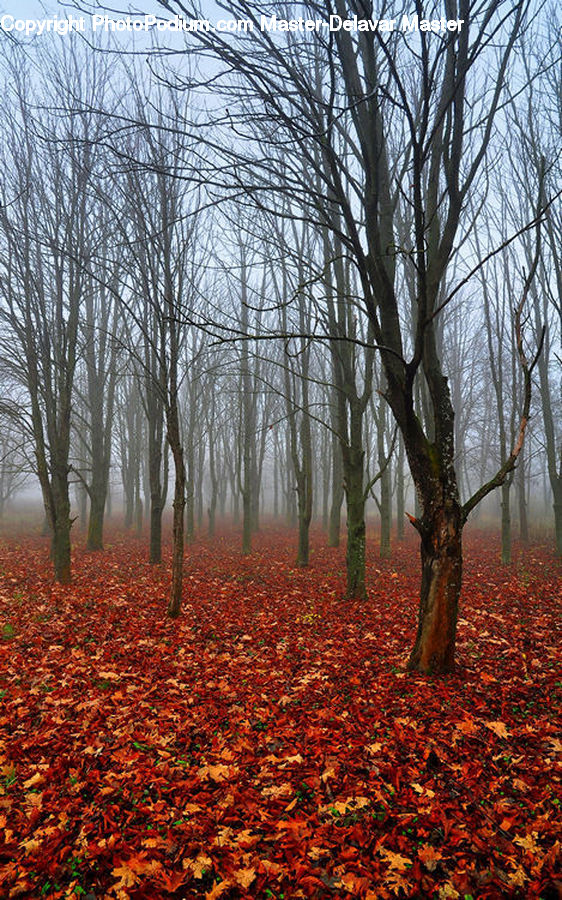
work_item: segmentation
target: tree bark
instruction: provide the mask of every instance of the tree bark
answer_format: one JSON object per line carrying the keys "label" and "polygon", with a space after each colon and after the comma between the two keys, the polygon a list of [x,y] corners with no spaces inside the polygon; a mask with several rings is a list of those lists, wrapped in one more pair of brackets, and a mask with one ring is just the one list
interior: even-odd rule
{"label": "tree bark", "polygon": [[408,665],[408,669],[429,674],[449,672],[454,668],[455,656],[455,641],[459,599],[462,581],[462,534],[461,513],[458,503],[448,500],[436,513],[427,534],[422,537],[421,548],[422,575],[417,635]]}
{"label": "tree bark", "polygon": [[183,581],[184,529],[184,524],[186,473],[182,447],[180,445],[179,432],[169,437],[175,469],[175,481],[173,507],[173,541],[172,564],[172,577],[170,598],[168,606],[168,615],[171,619],[179,616],[181,609]]}
{"label": "tree bark", "polygon": [[507,480],[501,487],[501,561],[503,565],[509,565],[511,562],[511,522],[510,499],[510,494],[511,480]]}
{"label": "tree bark", "polygon": [[346,561],[347,577],[346,598],[364,600],[366,596],[365,575],[365,547],[366,533],[364,513],[365,509],[364,486],[364,451],[359,448],[350,448],[344,455],[345,489],[347,513],[347,540]]}

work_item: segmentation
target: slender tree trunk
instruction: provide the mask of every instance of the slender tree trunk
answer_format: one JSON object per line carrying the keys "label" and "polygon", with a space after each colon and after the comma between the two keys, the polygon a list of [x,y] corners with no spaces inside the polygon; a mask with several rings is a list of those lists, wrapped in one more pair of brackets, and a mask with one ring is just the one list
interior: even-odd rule
{"label": "slender tree trunk", "polygon": [[90,496],[90,511],[88,523],[87,549],[91,551],[99,551],[103,550],[103,537],[105,504],[105,494],[94,490],[93,484]]}
{"label": "slender tree trunk", "polygon": [[251,493],[249,489],[243,491],[242,497],[243,501],[242,505],[243,509],[243,523],[242,546],[242,554],[247,555],[251,553],[252,545],[252,512]]}
{"label": "slender tree trunk", "polygon": [[309,533],[310,517],[307,517],[306,512],[299,510],[298,546],[296,565],[299,567],[304,568],[309,565]]}
{"label": "slender tree trunk", "polygon": [[503,565],[507,565],[511,563],[511,523],[510,496],[511,478],[501,486],[501,561]]}
{"label": "slender tree trunk", "polygon": [[365,525],[364,470],[364,451],[357,448],[350,448],[344,455],[345,488],[347,512],[347,549],[346,556],[347,582],[346,597],[352,599],[364,599],[366,595],[365,578],[365,548],[366,530]]}
{"label": "slender tree trunk", "polygon": [[273,481],[274,492],[273,501],[273,515],[274,519],[277,519],[279,514],[279,490],[278,455],[275,451],[274,458]]}
{"label": "slender tree trunk", "polygon": [[341,524],[341,511],[344,495],[342,454],[340,442],[335,434],[332,440],[332,496],[329,516],[328,547],[338,547],[340,542]]}
{"label": "slender tree trunk", "polygon": [[149,459],[150,517],[149,564],[160,564],[162,557],[162,522],[163,506],[162,497],[163,491],[161,479],[162,453],[161,417],[162,411],[155,405],[153,412],[153,420],[149,422]]}
{"label": "slender tree trunk", "polygon": [[173,541],[172,564],[172,578],[170,598],[168,608],[168,616],[174,618],[180,615],[182,599],[183,574],[185,503],[186,473],[182,447],[179,442],[179,428],[177,435],[172,434],[171,446],[175,469],[175,481],[173,507]]}
{"label": "slender tree trunk", "polygon": [[185,537],[188,544],[192,543],[194,539],[195,529],[195,491],[194,487],[195,471],[195,452],[192,429],[188,427],[186,454],[187,476],[186,503],[185,507],[186,513],[186,524]]}
{"label": "slender tree trunk", "polygon": [[[297,567],[307,567],[309,563],[309,531],[312,514],[313,491],[312,484],[312,449],[310,427],[310,419],[305,411],[301,425],[301,433],[303,452],[302,463],[298,476],[298,487],[297,492],[298,506],[299,534],[297,560]],[[305,403],[308,404],[308,397]]]}
{"label": "slender tree trunk", "polygon": [[525,544],[529,544],[529,533],[527,509],[526,488],[526,471],[524,459],[524,453],[522,449],[520,456],[520,464],[518,468],[516,476],[519,522],[519,530],[520,540]]}
{"label": "slender tree trunk", "polygon": [[162,515],[163,511],[160,502],[160,494],[151,496],[150,515],[150,533],[149,562],[152,564],[160,564],[162,557]]}
{"label": "slender tree trunk", "polygon": [[553,507],[554,513],[555,535],[555,542],[557,554],[562,557],[562,479],[560,479],[558,484],[554,486],[553,490],[554,494],[554,502]]}
{"label": "slender tree trunk", "polygon": [[323,434],[323,449],[322,456],[323,460],[322,471],[322,508],[321,519],[323,531],[328,531],[329,519],[330,480],[332,467],[331,462],[331,448],[329,434]]}
{"label": "slender tree trunk", "polygon": [[397,521],[396,525],[397,531],[397,541],[403,541],[405,534],[405,491],[404,468],[404,446],[402,436],[399,434],[399,446],[396,477],[396,509]]}
{"label": "slender tree trunk", "polygon": [[377,436],[378,464],[382,471],[380,482],[381,497],[380,502],[381,531],[380,540],[380,556],[384,559],[390,558],[391,552],[392,505],[391,500],[391,478],[390,463],[386,465],[386,458],[384,442],[384,437],[386,429],[386,401],[380,400],[378,417]]}
{"label": "slender tree trunk", "polygon": [[71,545],[70,534],[71,530],[70,507],[67,466],[62,466],[53,474],[52,488],[54,511],[54,520],[51,524],[52,528],[52,540],[51,549],[55,578],[60,584],[69,584],[71,580]]}
{"label": "slender tree trunk", "polygon": [[88,516],[88,492],[81,481],[75,485],[75,498],[79,511],[78,516],[79,528],[82,533],[86,528],[86,523]]}

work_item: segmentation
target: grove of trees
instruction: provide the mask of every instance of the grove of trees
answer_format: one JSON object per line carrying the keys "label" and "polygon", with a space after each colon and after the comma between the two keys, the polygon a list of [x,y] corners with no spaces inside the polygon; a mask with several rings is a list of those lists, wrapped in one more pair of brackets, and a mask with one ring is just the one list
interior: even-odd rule
{"label": "grove of trees", "polygon": [[[162,561],[163,514],[170,499],[173,510],[173,560],[169,616],[181,613],[183,560],[199,528],[215,532],[217,518],[229,516],[241,531],[241,551],[247,555],[264,516],[273,515],[295,529],[296,565],[309,564],[309,527],[316,518],[334,547],[346,522],[347,598],[367,598],[365,554],[399,554],[406,516],[419,535],[421,556],[419,624],[408,666],[422,672],[447,672],[454,666],[456,627],[462,579],[462,532],[468,517],[501,514],[502,560],[509,563],[514,517],[523,541],[545,515],[562,555],[562,140],[561,21],[558,6],[527,0],[453,0],[413,6],[419,17],[463,24],[413,32],[322,28],[269,31],[261,18],[371,20],[377,12],[368,0],[277,5],[237,0],[217,7],[247,26],[235,32],[197,31],[172,40],[73,35],[11,40],[3,33],[0,212],[0,512],[24,484],[39,480],[57,580],[71,580],[71,538],[77,529],[86,527],[88,549],[103,552],[105,513],[122,498],[124,524],[139,531],[148,523],[150,562]],[[161,15],[204,20],[206,10],[174,0],[161,0]],[[368,514],[380,524],[380,548],[365,545]],[[385,16],[401,21],[401,4],[390,4]]]}

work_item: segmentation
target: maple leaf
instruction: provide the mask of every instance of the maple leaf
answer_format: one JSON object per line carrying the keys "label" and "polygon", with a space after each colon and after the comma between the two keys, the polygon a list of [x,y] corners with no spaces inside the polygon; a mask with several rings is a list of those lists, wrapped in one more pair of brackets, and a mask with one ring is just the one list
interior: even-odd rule
{"label": "maple leaf", "polygon": [[139,879],[136,873],[125,863],[120,866],[113,868],[112,873],[118,880],[117,884],[115,886],[116,890],[122,887],[131,887],[135,885]]}
{"label": "maple leaf", "polygon": [[407,866],[412,865],[412,860],[409,858],[393,852],[384,848],[379,848],[378,852],[388,863],[392,869],[395,869],[401,872],[406,870]]}
{"label": "maple leaf", "polygon": [[493,731],[498,737],[506,739],[508,738],[510,734],[507,729],[505,723],[498,721],[488,721],[484,723],[486,727]]}
{"label": "maple leaf", "polygon": [[224,880],[217,884],[215,884],[211,890],[205,894],[205,900],[214,900],[230,888],[233,884],[228,880]]}
{"label": "maple leaf", "polygon": [[201,879],[212,870],[213,865],[212,860],[210,857],[204,854],[200,854],[193,860],[183,860],[182,865],[184,869],[189,869],[195,878]]}
{"label": "maple leaf", "polygon": [[418,856],[424,865],[430,872],[434,871],[438,863],[443,857],[441,852],[430,845],[424,845],[418,848]]}
{"label": "maple leaf", "polygon": [[379,742],[375,742],[370,744],[366,746],[366,748],[369,753],[373,754],[373,755],[381,751],[383,745]]}
{"label": "maple leaf", "polygon": [[[402,875],[397,871],[390,869],[384,879],[384,884],[396,895],[407,895],[409,886],[408,881],[402,877]],[[373,898],[379,895],[371,895]]]}
{"label": "maple leaf", "polygon": [[523,837],[518,836],[513,839],[513,843],[517,844],[524,849],[528,853],[536,854],[539,849],[534,838],[538,837],[537,832],[532,832],[532,834],[528,834]]}
{"label": "maple leaf", "polygon": [[513,887],[518,888],[524,888],[526,883],[529,879],[523,868],[519,865],[514,872],[509,874],[508,879],[509,884]]}
{"label": "maple leaf", "polygon": [[168,875],[164,870],[159,874],[158,881],[161,882],[169,893],[174,893],[183,883],[186,877],[183,872],[173,872]]}
{"label": "maple leaf", "polygon": [[234,877],[237,884],[243,888],[248,888],[252,884],[256,877],[256,873],[254,868],[247,868],[245,869],[241,869],[234,873]]}

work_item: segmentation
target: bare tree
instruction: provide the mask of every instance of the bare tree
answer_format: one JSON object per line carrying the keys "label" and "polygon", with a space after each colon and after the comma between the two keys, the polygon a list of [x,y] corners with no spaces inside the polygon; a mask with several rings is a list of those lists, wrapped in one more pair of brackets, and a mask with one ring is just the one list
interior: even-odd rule
{"label": "bare tree", "polygon": [[[195,36],[201,52],[223,60],[224,66],[206,85],[228,97],[228,115],[214,124],[237,140],[223,143],[221,161],[229,173],[225,183],[216,167],[203,174],[223,191],[244,191],[248,199],[266,207],[279,190],[294,200],[295,211],[337,234],[358,273],[361,306],[380,352],[386,379],[386,396],[400,430],[422,510],[412,521],[421,536],[422,577],[418,631],[409,666],[415,670],[439,672],[450,670],[454,663],[457,611],[462,578],[462,529],[467,517],[479,501],[503,481],[515,465],[529,413],[525,404],[518,440],[501,470],[461,506],[455,468],[454,411],[439,349],[437,322],[442,308],[453,299],[454,287],[444,294],[450,262],[472,224],[462,216],[469,193],[478,188],[478,176],[484,166],[508,75],[510,58],[530,7],[530,2],[446,0],[447,27],[437,36],[421,31],[413,37],[397,29],[391,34],[340,29],[326,39],[322,32],[290,32],[284,44],[259,27],[265,5],[240,0],[229,5],[230,14],[254,22],[254,27],[238,38],[205,32]],[[332,4],[309,3],[308,14],[322,20],[327,13],[369,19],[374,12],[369,0],[336,1]],[[404,328],[397,270],[412,270],[416,315],[413,343]],[[410,242],[401,245],[397,232],[398,208],[406,204],[414,215]],[[429,412],[424,429],[414,406],[418,383],[426,385]],[[283,147],[285,169],[272,168],[268,146]],[[171,0],[162,5],[196,18],[196,8]],[[314,179],[305,191],[299,177],[303,156]],[[482,86],[480,75],[483,62],[488,67],[487,84]],[[321,60],[323,76],[315,77]],[[420,2],[415,11],[424,17]]]}

